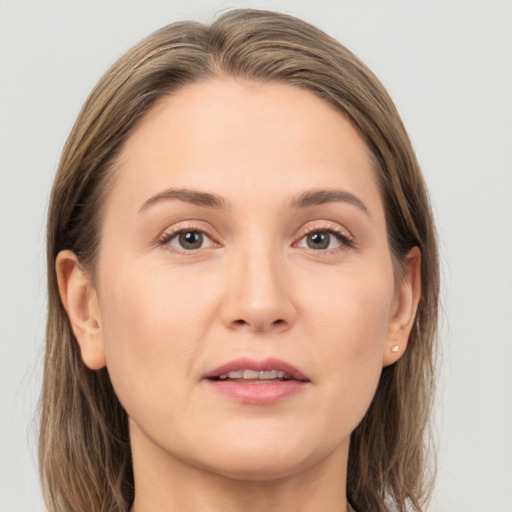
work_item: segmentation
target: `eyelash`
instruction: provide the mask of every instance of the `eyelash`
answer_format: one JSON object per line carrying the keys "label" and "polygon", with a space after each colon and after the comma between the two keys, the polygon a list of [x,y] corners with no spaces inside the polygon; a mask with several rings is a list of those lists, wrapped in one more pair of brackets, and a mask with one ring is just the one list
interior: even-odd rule
{"label": "eyelash", "polygon": [[204,236],[212,241],[214,246],[221,246],[203,227],[196,226],[191,224],[168,232],[164,232],[158,239],[158,245],[174,253],[185,254],[195,254],[199,250],[204,248],[192,250],[179,249],[171,246],[169,243],[178,236],[183,233],[191,232],[195,232],[200,233]]}
{"label": "eyelash", "polygon": [[331,224],[320,223],[316,222],[308,225],[305,229],[303,229],[298,241],[293,244],[295,246],[306,237],[314,233],[326,233],[335,237],[339,242],[341,246],[330,249],[319,249],[305,248],[310,252],[316,255],[331,255],[354,247],[354,239],[347,231],[341,228],[337,224],[329,223]]}
{"label": "eyelash", "polygon": [[[328,255],[354,247],[354,240],[347,232],[335,224],[326,225],[323,223],[311,225],[302,230],[300,237],[291,245],[295,247],[306,237],[314,233],[326,233],[335,237],[340,242],[340,246],[330,249],[320,249],[304,248],[317,255]],[[174,253],[187,254],[194,254],[198,251],[205,248],[193,249],[189,250],[172,247],[169,242],[178,236],[183,233],[192,232],[200,233],[207,238],[212,241],[212,245],[217,247],[221,246],[204,228],[191,224],[171,231],[163,233],[158,240],[158,245]]]}

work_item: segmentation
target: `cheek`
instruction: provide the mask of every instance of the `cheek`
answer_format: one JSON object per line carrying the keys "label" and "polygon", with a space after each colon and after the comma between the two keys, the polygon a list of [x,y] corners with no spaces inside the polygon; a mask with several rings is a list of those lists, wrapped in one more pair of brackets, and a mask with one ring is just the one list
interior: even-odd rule
{"label": "cheek", "polygon": [[114,268],[105,262],[102,286],[99,296],[102,315],[102,326],[108,371],[119,399],[128,411],[135,414],[142,402],[161,403],[163,393],[172,401],[177,400],[190,372],[192,364],[201,350],[201,344],[205,337],[208,314],[205,304],[208,300],[204,293],[199,293],[194,283],[178,282],[179,276],[157,269],[149,269],[143,265],[126,267],[118,265]]}
{"label": "cheek", "polygon": [[[365,413],[374,395],[382,369],[383,354],[386,346],[387,331],[393,297],[393,272],[383,267],[381,271],[352,273],[351,277],[343,276],[338,280],[330,282],[329,293],[325,293],[314,301],[311,313],[316,318],[315,329],[311,331],[309,337],[317,340],[318,345],[313,355],[318,358],[317,364],[323,377],[323,383],[329,390],[327,395],[332,401],[331,405],[338,404],[338,415],[343,416],[350,413],[354,428]],[[341,416],[336,423],[343,424]]]}
{"label": "cheek", "polygon": [[310,315],[317,319],[315,328],[325,333],[320,337],[328,340],[332,343],[320,344],[328,351],[339,351],[341,356],[362,359],[381,356],[389,322],[392,303],[394,286],[392,272],[385,267],[375,270],[370,267],[357,272],[352,271],[326,276],[325,286],[316,286],[317,292],[315,296],[311,296],[304,309],[311,309],[304,313]]}

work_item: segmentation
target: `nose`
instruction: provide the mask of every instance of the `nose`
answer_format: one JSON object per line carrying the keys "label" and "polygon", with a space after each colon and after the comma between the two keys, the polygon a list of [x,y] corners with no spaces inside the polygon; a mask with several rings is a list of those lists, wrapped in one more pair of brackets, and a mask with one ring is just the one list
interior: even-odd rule
{"label": "nose", "polygon": [[274,254],[272,248],[244,251],[234,257],[230,262],[223,303],[222,318],[227,328],[234,330],[244,330],[257,333],[284,332],[291,328],[296,320],[297,313],[293,300],[293,284],[288,277],[284,262]]}

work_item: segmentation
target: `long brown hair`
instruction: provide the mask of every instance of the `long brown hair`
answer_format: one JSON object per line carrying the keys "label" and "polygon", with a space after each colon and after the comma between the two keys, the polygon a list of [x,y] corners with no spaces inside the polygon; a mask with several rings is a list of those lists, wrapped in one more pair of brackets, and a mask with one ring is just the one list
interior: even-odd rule
{"label": "long brown hair", "polygon": [[112,167],[120,148],[142,117],[163,97],[191,83],[222,75],[265,82],[278,81],[307,89],[342,111],[364,138],[374,165],[384,204],[390,248],[398,279],[404,255],[415,245],[421,249],[421,298],[406,353],[396,364],[383,369],[376,395],[363,420],[351,436],[347,490],[352,505],[361,511],[422,510],[429,491],[428,425],[434,386],[434,346],[437,326],[439,275],[435,232],[426,189],[413,149],[392,100],[375,76],[346,48],[316,28],[291,16],[265,11],[237,10],[226,13],[209,26],[193,22],[178,22],[156,31],[124,55],[102,78],[82,108],[63,151],[50,202],[47,241],[48,277],[48,318],[44,381],[41,401],[40,470],[49,511],[128,511],[134,495],[127,417],[114,392],[106,369],[93,372],[85,367],[59,296],[55,266],[58,252],[67,248],[75,252],[83,265],[93,269],[101,234],[101,207],[114,181]]}

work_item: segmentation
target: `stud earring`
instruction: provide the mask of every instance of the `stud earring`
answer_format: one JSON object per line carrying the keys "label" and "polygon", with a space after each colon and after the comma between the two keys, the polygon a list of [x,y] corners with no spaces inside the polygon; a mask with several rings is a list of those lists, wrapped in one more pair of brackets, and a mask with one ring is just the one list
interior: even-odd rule
{"label": "stud earring", "polygon": [[399,347],[400,346],[396,345],[392,347],[391,348],[391,352],[394,353],[400,352],[399,351]]}

